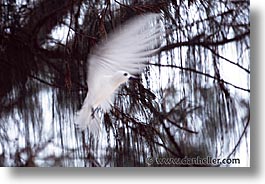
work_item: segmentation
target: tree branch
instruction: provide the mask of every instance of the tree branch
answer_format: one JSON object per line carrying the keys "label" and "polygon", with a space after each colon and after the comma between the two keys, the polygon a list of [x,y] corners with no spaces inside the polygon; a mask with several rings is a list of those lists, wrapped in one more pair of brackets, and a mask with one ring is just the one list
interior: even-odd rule
{"label": "tree branch", "polygon": [[250,74],[250,70],[247,69],[237,63],[233,62],[230,60],[222,56],[214,51],[214,50],[207,46],[204,47],[206,48],[212,52],[212,53],[218,57],[221,57],[219,58],[223,59],[231,64],[235,65],[236,66]]}
{"label": "tree branch", "polygon": [[231,42],[238,41],[242,39],[247,36],[249,36],[250,32],[249,30],[242,34],[241,34],[229,39],[225,39],[213,42],[214,41],[210,41],[204,40],[206,41],[201,41],[197,39],[187,41],[179,42],[171,44],[169,44],[165,46],[160,49],[160,52],[171,50],[177,47],[188,46],[206,46],[204,47],[215,46],[224,45]]}
{"label": "tree branch", "polygon": [[148,63],[151,65],[161,67],[166,67],[177,68],[179,69],[188,71],[193,72],[198,74],[203,75],[218,81],[219,82],[221,82],[234,87],[234,88],[242,90],[250,93],[250,89],[246,89],[235,85],[229,82],[225,81],[222,79],[218,78],[206,73],[204,73],[200,71],[194,70],[196,69],[182,67],[180,66],[173,65],[167,64],[169,65],[160,64],[152,63]]}

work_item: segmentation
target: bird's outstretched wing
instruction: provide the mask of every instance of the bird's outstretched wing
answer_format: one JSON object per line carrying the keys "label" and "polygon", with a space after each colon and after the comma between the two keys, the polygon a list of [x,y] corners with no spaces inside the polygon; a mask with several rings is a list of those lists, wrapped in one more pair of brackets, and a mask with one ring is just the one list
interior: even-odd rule
{"label": "bird's outstretched wing", "polygon": [[82,108],[78,114],[77,120],[81,120],[84,122],[78,122],[76,124],[87,125],[89,129],[89,122],[85,120],[91,120],[91,114],[83,114],[88,111],[83,108],[95,108],[100,107],[107,111],[111,107],[106,105],[107,103],[112,101],[111,95],[99,104],[94,102],[95,97],[101,93],[108,90],[106,86],[108,81],[107,78],[112,76],[116,71],[125,71],[131,74],[139,74],[143,70],[147,63],[150,56],[155,54],[160,43],[161,29],[159,21],[160,15],[158,14],[151,13],[149,14],[141,15],[128,21],[121,28],[110,35],[107,41],[99,45],[91,55],[88,61],[88,75],[87,77],[88,93]]}
{"label": "bird's outstretched wing", "polygon": [[88,63],[88,74],[87,81],[88,87],[91,93],[93,93],[93,89],[97,89],[94,85],[97,85],[100,77],[104,80],[104,76],[112,75],[117,71],[126,71],[132,74],[137,74],[141,72],[145,67],[148,61],[148,57],[154,54],[157,50],[158,45],[160,44],[161,28],[159,22],[160,14],[150,13],[152,14],[141,15],[131,19],[126,23],[121,28],[110,35],[108,41],[98,46],[95,50],[96,50],[91,56]]}

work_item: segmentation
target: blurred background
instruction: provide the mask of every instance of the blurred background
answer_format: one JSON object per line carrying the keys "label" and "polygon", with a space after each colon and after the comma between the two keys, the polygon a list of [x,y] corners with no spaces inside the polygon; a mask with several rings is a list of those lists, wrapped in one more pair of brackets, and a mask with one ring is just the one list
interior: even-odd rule
{"label": "blurred background", "polygon": [[[250,165],[250,107],[250,39],[249,0],[223,0],[217,1],[193,0],[163,1],[145,0],[117,1],[107,0],[103,1],[93,0],[88,1],[80,0],[0,0],[0,166],[23,166],[50,167],[54,166],[71,167],[158,166],[205,166],[234,167]],[[80,108],[89,86],[86,85],[87,67],[87,58],[95,46],[108,38],[108,34],[117,29],[128,19],[149,12],[160,13],[163,34],[160,53],[150,59],[150,63],[143,73],[139,81],[131,81],[122,86],[118,92],[111,112],[105,114],[102,124],[102,134],[99,139],[95,139],[86,131],[82,132],[74,126],[74,115]],[[150,166],[148,158],[205,158],[209,156],[215,158],[240,159],[240,164],[220,164],[216,165],[184,164],[154,162]]]}

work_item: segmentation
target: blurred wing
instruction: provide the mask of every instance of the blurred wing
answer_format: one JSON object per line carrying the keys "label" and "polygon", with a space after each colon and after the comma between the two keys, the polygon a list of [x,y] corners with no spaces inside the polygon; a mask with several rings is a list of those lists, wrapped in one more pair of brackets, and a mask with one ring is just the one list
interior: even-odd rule
{"label": "blurred wing", "polygon": [[104,85],[104,77],[112,75],[117,71],[125,71],[134,74],[140,73],[144,68],[148,61],[148,57],[156,53],[158,47],[160,43],[161,29],[159,22],[160,14],[149,14],[138,16],[129,21],[119,30],[110,35],[108,41],[99,46],[90,58],[88,68],[88,76],[87,81],[89,92],[93,93],[93,89],[98,89],[100,85]]}
{"label": "blurred wing", "polygon": [[[92,116],[93,111],[99,106],[106,112],[111,108],[110,104],[112,103],[113,93],[111,82],[112,76],[118,71],[128,72],[131,74],[136,74],[141,72],[146,65],[148,60],[148,57],[152,55],[156,52],[159,45],[160,37],[160,25],[158,22],[159,14],[147,14],[142,16],[138,16],[125,24],[121,29],[110,35],[108,41],[96,48],[96,52],[90,56],[88,67],[88,78],[87,76],[88,93],[81,109],[77,114],[76,120],[76,124],[83,128],[88,127],[91,133],[96,135],[100,126],[100,122],[98,118]],[[100,105],[98,101],[102,96],[104,100],[100,100]]]}

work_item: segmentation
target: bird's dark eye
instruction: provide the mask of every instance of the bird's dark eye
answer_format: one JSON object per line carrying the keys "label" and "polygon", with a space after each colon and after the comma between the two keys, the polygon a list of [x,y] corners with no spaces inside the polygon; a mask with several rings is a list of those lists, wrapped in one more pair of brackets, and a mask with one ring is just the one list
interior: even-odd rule
{"label": "bird's dark eye", "polygon": [[128,73],[125,73],[122,75],[127,76],[128,76]]}

